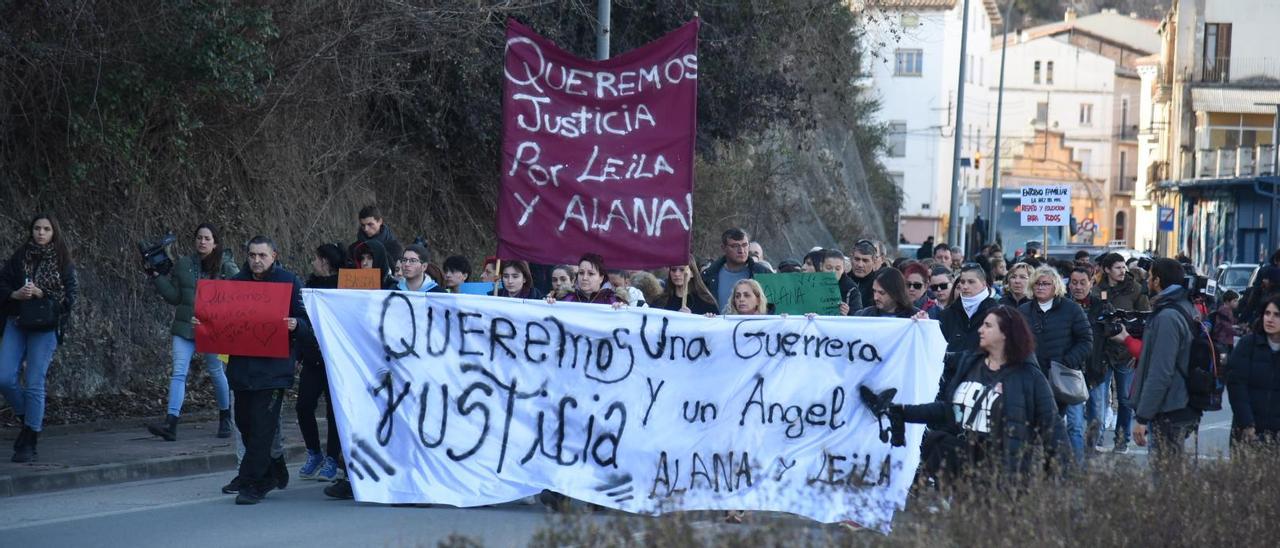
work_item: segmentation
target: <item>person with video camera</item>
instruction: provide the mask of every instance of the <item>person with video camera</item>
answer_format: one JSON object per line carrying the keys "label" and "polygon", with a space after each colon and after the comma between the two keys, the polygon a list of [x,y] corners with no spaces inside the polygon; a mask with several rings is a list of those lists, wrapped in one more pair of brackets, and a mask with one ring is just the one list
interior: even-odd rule
{"label": "person with video camera", "polygon": [[1160,258],[1153,261],[1148,284],[1154,297],[1152,301],[1154,312],[1146,324],[1134,389],[1136,422],[1132,430],[1134,441],[1140,446],[1147,446],[1150,430],[1152,474],[1158,477],[1179,464],[1184,452],[1184,442],[1198,427],[1200,412],[1190,406],[1190,396],[1185,378],[1189,373],[1191,349],[1194,335],[1191,329],[1198,319],[1184,283],[1186,272],[1182,264],[1173,259]]}
{"label": "person with video camera", "polygon": [[930,429],[922,445],[922,460],[927,474],[940,480],[957,478],[967,469],[994,459],[1001,472],[1026,476],[1040,467],[1035,448],[1049,444],[1059,418],[1052,390],[1034,358],[1036,342],[1022,314],[1012,307],[1000,305],[985,314],[978,329],[978,343],[975,350],[948,354],[949,369],[955,372],[940,391],[935,402],[917,405],[888,405],[868,400],[866,391],[860,391],[863,401],[875,412],[890,415],[890,424],[906,422],[927,424]]}
{"label": "person with video camera", "polygon": [[15,251],[0,273],[0,319],[3,323],[3,338],[0,342],[0,392],[13,410],[22,427],[15,441],[12,462],[25,463],[36,460],[38,438],[42,428],[45,405],[45,387],[46,377],[54,352],[62,340],[63,328],[78,296],[78,284],[76,270],[65,236],[55,218],[43,213],[36,215],[29,224],[26,233],[28,240]]}
{"label": "person with video camera", "polygon": [[[194,328],[191,320],[194,314],[197,281],[229,279],[239,272],[231,251],[224,248],[218,229],[212,223],[202,223],[197,226],[194,236],[195,252],[174,262],[167,258],[168,250],[163,239],[160,245],[160,257],[154,260],[148,258],[157,256],[144,249],[144,271],[162,298],[176,309],[170,330],[172,346],[172,367],[166,416],[163,423],[145,425],[149,432],[168,441],[176,441],[178,423],[185,397],[187,374],[195,351]],[[216,435],[219,439],[232,436],[232,419],[230,409],[230,391],[222,360],[215,354],[204,354],[203,360],[214,389],[215,402],[219,410],[219,425]]]}

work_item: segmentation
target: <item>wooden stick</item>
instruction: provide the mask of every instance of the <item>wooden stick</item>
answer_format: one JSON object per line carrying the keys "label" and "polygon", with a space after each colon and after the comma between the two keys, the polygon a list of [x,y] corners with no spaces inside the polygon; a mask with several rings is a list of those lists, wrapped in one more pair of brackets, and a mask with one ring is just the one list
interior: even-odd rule
{"label": "wooden stick", "polygon": [[501,279],[501,268],[502,262],[500,258],[496,260],[495,267],[495,278],[494,283],[493,296],[497,296],[500,287]]}

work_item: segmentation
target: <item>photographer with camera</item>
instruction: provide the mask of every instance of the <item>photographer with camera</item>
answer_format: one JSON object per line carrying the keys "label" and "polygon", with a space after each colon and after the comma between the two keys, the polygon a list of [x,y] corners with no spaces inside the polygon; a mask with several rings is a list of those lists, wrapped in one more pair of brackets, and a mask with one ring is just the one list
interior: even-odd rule
{"label": "photographer with camera", "polygon": [[[45,380],[54,352],[62,340],[63,328],[78,296],[77,274],[65,236],[55,218],[46,214],[36,214],[27,228],[28,241],[17,249],[0,273],[0,320],[4,323],[3,338],[0,342],[0,392],[11,407],[22,427],[15,441],[12,462],[25,463],[36,460],[38,436],[41,431],[45,406]],[[19,371],[23,371],[21,384],[19,380]]]}
{"label": "photographer with camera", "polygon": [[[138,244],[144,263],[144,270],[163,299],[176,308],[170,330],[172,346],[172,371],[170,381],[167,414],[163,423],[146,425],[148,432],[167,441],[176,441],[176,430],[184,401],[187,376],[195,348],[193,318],[197,282],[204,279],[211,280],[228,279],[240,272],[230,251],[222,246],[219,231],[211,223],[200,223],[195,232],[195,252],[174,262],[170,259],[169,249],[176,238],[170,233],[154,245]],[[232,420],[230,410],[230,392],[223,363],[216,354],[203,355],[206,370],[213,384],[215,399],[219,412],[218,438],[226,438],[232,435]]]}
{"label": "photographer with camera", "polygon": [[1028,475],[1040,466],[1033,449],[1036,445],[1046,445],[1059,420],[1052,390],[1034,359],[1035,341],[1023,316],[1014,307],[995,306],[984,315],[978,330],[978,344],[975,350],[947,355],[948,369],[955,372],[932,403],[917,405],[890,405],[871,397],[871,391],[859,391],[863,400],[875,413],[889,415],[891,424],[906,422],[927,424],[930,429],[922,445],[922,458],[926,473],[931,477],[957,478],[966,470],[993,459],[997,460],[999,469],[1010,474]]}
{"label": "photographer with camera", "polygon": [[[1065,458],[1069,446],[1072,462],[1078,467],[1083,464],[1084,450],[1084,401],[1088,398],[1082,376],[1086,363],[1092,352],[1093,332],[1082,308],[1071,300],[1065,298],[1065,289],[1060,274],[1054,268],[1043,266],[1035,270],[1031,279],[1033,300],[1020,306],[1018,310],[1027,319],[1036,340],[1036,359],[1045,376],[1052,382],[1073,374],[1081,382],[1074,387],[1054,385],[1059,416],[1065,418],[1065,429],[1054,434],[1058,447],[1057,456]],[[1078,393],[1068,392],[1068,388],[1079,388]]]}
{"label": "photographer with camera", "polygon": [[[1117,342],[1115,335],[1122,333],[1141,338],[1142,320],[1126,325],[1117,319],[1107,331],[1105,340],[1101,341],[1101,358],[1107,365],[1101,382],[1114,389],[1117,405],[1117,419],[1115,429],[1113,452],[1120,454],[1127,454],[1131,434],[1133,407],[1130,397],[1130,389],[1133,381],[1135,361],[1125,341],[1129,337],[1120,337],[1121,342]],[[1092,292],[1092,299],[1106,303],[1111,311],[1145,313],[1151,310],[1150,302],[1141,284],[1131,272],[1122,256],[1116,253],[1108,253],[1098,260],[1102,269],[1102,279]],[[1090,319],[1099,317],[1091,314]]]}
{"label": "photographer with camera", "polygon": [[1147,446],[1149,428],[1151,435],[1151,459],[1153,475],[1162,475],[1171,467],[1178,465],[1184,453],[1184,442],[1198,427],[1200,412],[1190,406],[1190,396],[1185,378],[1190,372],[1190,356],[1193,339],[1192,322],[1197,320],[1195,310],[1183,285],[1186,273],[1181,263],[1168,257],[1154,260],[1151,268],[1149,286],[1155,296],[1152,301],[1155,312],[1147,322],[1138,367],[1135,390],[1135,411],[1137,423],[1133,428],[1133,440],[1140,446]]}

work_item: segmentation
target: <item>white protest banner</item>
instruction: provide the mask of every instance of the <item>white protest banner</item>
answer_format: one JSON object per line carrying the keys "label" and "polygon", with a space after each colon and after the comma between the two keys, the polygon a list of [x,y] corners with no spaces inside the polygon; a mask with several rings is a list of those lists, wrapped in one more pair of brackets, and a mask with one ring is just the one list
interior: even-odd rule
{"label": "white protest banner", "polygon": [[936,396],[945,344],[936,322],[874,318],[736,317],[714,318],[663,311],[461,295],[307,289],[303,296],[326,362],[344,453],[357,500],[382,503],[434,503],[473,506],[511,501],[547,489],[602,506],[639,513],[708,509],[784,510],[828,523],[848,519],[887,533],[895,510],[902,508],[919,462],[922,425],[907,425],[905,447],[890,447],[889,420],[880,421],[860,400],[857,388],[896,389],[895,403],[925,403]]}
{"label": "white protest banner", "polygon": [[1048,185],[1044,186],[1026,186],[1021,189],[1020,219],[1022,226],[1065,226],[1069,224],[1071,205],[1071,187],[1067,185]]}

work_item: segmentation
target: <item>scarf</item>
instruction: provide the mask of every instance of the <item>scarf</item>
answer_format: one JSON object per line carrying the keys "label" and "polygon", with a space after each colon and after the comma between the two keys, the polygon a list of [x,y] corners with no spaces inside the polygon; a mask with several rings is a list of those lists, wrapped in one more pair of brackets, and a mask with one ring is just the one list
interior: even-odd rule
{"label": "scarf", "polygon": [[62,301],[63,286],[57,253],[52,245],[39,245],[30,242],[27,247],[26,258],[24,268],[27,278],[44,292],[46,297],[58,302]]}
{"label": "scarf", "polygon": [[990,289],[972,297],[966,297],[961,294],[961,303],[965,312],[967,317],[972,318],[982,302],[988,298],[990,294]]}

